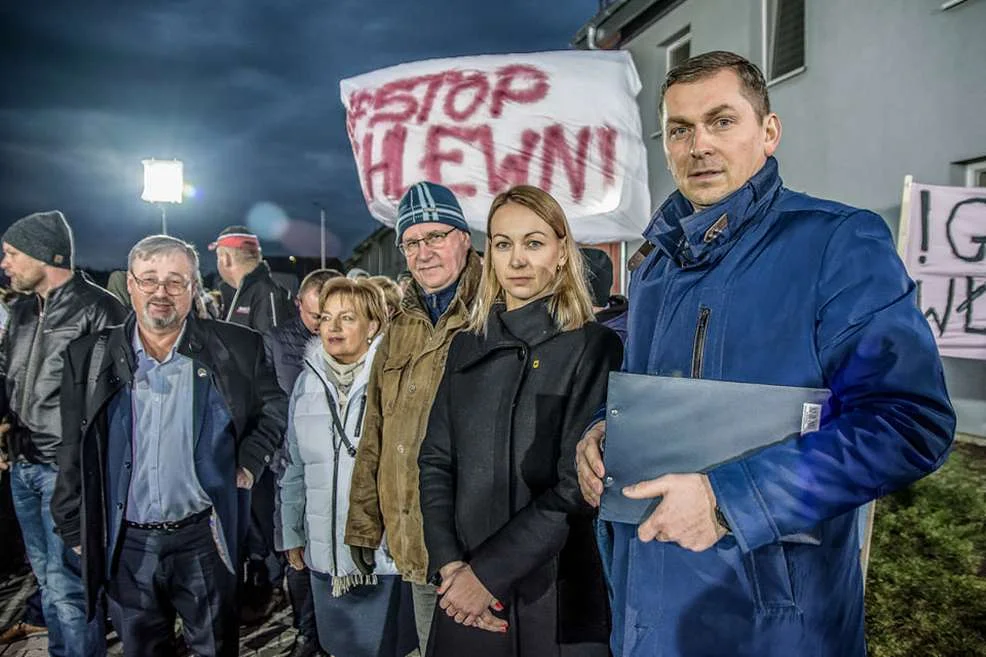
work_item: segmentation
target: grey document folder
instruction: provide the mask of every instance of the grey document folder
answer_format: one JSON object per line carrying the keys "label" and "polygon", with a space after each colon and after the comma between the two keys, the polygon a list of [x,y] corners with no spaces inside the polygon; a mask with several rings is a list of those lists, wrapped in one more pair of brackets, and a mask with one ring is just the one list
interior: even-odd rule
{"label": "grey document folder", "polygon": [[624,486],[668,474],[701,472],[783,440],[818,429],[830,391],[821,389],[738,383],[712,380],[611,373],[609,381],[604,458],[606,473],[600,511],[600,519],[639,525],[653,510],[660,500],[631,500],[621,493]]}

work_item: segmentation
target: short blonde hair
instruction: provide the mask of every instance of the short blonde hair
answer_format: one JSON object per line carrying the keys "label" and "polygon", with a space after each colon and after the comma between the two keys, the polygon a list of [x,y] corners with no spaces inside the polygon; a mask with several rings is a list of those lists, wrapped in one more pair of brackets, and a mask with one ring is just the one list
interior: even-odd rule
{"label": "short blonde hair", "polygon": [[[562,208],[550,194],[536,187],[528,185],[518,185],[500,194],[493,201],[488,216],[486,229],[488,245],[487,251],[491,251],[492,220],[498,210],[511,203],[526,207],[547,223],[562,244],[565,261],[552,282],[549,310],[559,330],[566,331],[578,329],[588,322],[594,320],[591,298],[585,279],[583,259],[572,236],[569,224]],[[503,288],[496,277],[492,258],[488,254],[483,260],[482,278],[470,319],[469,330],[484,335],[493,305],[504,298]]]}
{"label": "short blonde hair", "polygon": [[396,282],[386,276],[379,275],[375,276],[371,276],[368,280],[379,287],[383,293],[390,317],[400,310],[403,298],[403,292]]}
{"label": "short blonde hair", "polygon": [[319,297],[319,311],[322,312],[328,299],[334,296],[339,296],[352,303],[354,310],[365,317],[370,321],[376,321],[379,325],[378,334],[384,331],[389,321],[389,315],[386,309],[386,303],[382,290],[367,279],[354,280],[340,277],[329,279],[323,284]]}
{"label": "short blonde hair", "polygon": [[259,245],[255,247],[251,246],[234,247],[222,246],[217,246],[217,253],[228,253],[236,264],[244,265],[254,263],[259,263],[262,259],[262,251]]}

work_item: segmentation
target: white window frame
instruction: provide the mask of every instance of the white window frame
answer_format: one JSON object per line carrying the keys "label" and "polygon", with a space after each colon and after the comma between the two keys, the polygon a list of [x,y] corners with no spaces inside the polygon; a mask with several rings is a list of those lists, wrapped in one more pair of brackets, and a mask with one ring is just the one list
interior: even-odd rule
{"label": "white window frame", "polygon": [[671,70],[671,65],[672,53],[677,49],[691,42],[691,34],[690,31],[688,32],[665,47],[665,51],[666,57],[665,56],[666,72]]}
{"label": "white window frame", "polygon": [[[691,40],[690,27],[687,32],[673,41],[662,46],[665,50],[665,73],[671,70],[672,53],[678,48],[686,44],[690,44]],[[648,135],[648,139],[653,140],[661,140],[663,135],[662,129],[660,128]],[[658,113],[660,112],[659,108]]]}
{"label": "white window frame", "polygon": [[971,162],[966,165],[966,176],[965,187],[977,187],[977,179],[979,175],[986,171],[986,158]]}
{"label": "white window frame", "polygon": [[804,65],[775,78],[770,77],[771,73],[769,64],[770,36],[773,31],[772,26],[768,25],[768,3],[772,0],[761,0],[761,55],[762,71],[766,79],[768,88],[774,85],[797,76],[806,71],[806,66]]}

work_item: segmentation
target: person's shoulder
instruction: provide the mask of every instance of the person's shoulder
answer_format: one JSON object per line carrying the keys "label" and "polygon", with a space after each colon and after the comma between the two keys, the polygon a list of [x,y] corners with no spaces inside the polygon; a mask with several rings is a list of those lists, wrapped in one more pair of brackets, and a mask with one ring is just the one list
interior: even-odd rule
{"label": "person's shoulder", "polygon": [[205,319],[196,319],[196,325],[204,332],[214,336],[229,346],[233,346],[241,344],[250,344],[262,341],[261,333],[251,328],[241,325],[221,320]]}
{"label": "person's shoulder", "polygon": [[611,328],[597,321],[590,321],[585,324],[579,330],[582,334],[587,349],[594,349],[604,351],[616,347],[622,348],[622,342],[618,334]]}
{"label": "person's shoulder", "polygon": [[83,280],[79,290],[80,301],[99,310],[105,311],[109,310],[121,313],[125,313],[125,308],[118,298],[104,288],[91,281]]}
{"label": "person's shoulder", "polygon": [[811,239],[818,243],[826,243],[841,236],[849,240],[851,235],[863,236],[868,235],[877,236],[880,241],[892,240],[891,232],[885,220],[878,213],[837,201],[813,197],[806,194],[784,189],[773,207],[786,226]]}
{"label": "person's shoulder", "polygon": [[485,336],[468,329],[463,329],[456,332],[449,337],[449,344],[446,362],[454,365],[474,360],[480,354],[484,352],[487,339]]}
{"label": "person's shoulder", "polygon": [[800,192],[794,191],[784,188],[774,203],[773,210],[782,213],[795,213],[805,215],[824,221],[839,222],[847,217],[861,213],[874,214],[859,208],[835,200],[819,198]]}
{"label": "person's shoulder", "polygon": [[299,317],[294,317],[289,320],[282,323],[270,329],[266,334],[275,342],[279,342],[296,338],[308,332]]}
{"label": "person's shoulder", "polygon": [[118,334],[122,335],[125,331],[124,325],[119,325],[107,326],[93,332],[82,335],[71,340],[66,348],[68,354],[78,359],[92,350],[96,343],[102,340],[106,341]]}

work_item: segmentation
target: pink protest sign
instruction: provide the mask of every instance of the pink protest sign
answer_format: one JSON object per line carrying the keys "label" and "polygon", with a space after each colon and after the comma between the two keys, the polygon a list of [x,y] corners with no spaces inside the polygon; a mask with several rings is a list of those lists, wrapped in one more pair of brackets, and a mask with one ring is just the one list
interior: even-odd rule
{"label": "pink protest sign", "polygon": [[986,188],[973,188],[934,186],[907,182],[905,186],[900,243],[901,253],[909,273],[918,282],[919,304],[935,335],[941,355],[949,357],[986,360]]}

